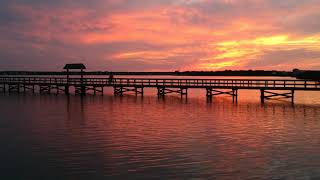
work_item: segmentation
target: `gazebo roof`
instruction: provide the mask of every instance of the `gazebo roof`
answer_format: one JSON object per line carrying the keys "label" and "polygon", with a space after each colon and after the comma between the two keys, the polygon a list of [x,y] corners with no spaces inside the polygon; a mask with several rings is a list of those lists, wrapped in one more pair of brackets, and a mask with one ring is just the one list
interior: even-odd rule
{"label": "gazebo roof", "polygon": [[71,64],[66,64],[63,69],[86,69],[85,65],[81,63],[75,63]]}

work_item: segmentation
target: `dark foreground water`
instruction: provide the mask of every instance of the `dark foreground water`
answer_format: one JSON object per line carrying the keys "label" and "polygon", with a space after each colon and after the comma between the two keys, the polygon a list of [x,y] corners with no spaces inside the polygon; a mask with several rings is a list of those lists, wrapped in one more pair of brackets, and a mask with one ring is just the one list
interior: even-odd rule
{"label": "dark foreground water", "polygon": [[177,96],[169,96],[165,99],[159,99],[150,93],[143,98],[133,96],[115,97],[111,95],[81,98],[77,96],[68,97],[61,95],[57,96],[53,95],[0,95],[0,179],[8,180],[17,179],[50,179],[54,180],[65,179],[71,180],[92,179],[187,179],[191,178],[214,179],[320,179],[320,93],[297,93],[297,101],[295,107],[285,101],[269,102],[262,106],[259,101],[259,94],[255,92],[240,92],[239,103],[233,104],[230,97],[218,97],[211,103],[207,103],[202,92],[190,95],[188,101],[182,100]]}

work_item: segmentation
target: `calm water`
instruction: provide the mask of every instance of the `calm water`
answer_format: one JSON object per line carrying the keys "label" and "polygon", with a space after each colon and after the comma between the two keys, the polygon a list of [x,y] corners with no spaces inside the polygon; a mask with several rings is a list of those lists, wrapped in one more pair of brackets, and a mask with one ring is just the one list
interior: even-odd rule
{"label": "calm water", "polygon": [[159,100],[155,95],[156,89],[148,89],[144,98],[129,95],[122,97],[112,97],[110,88],[104,96],[88,96],[84,98],[77,96],[67,97],[63,95],[0,95],[0,142],[1,146],[0,151],[0,179],[78,179],[187,179],[191,178],[220,179],[320,179],[320,92],[297,92],[295,107],[287,100],[269,101],[262,106],[259,101],[259,91],[239,90],[239,100],[237,104],[233,104],[231,98],[227,96],[215,97],[212,103],[206,102],[204,90],[191,90],[188,100],[182,99],[177,95],[171,95]]}

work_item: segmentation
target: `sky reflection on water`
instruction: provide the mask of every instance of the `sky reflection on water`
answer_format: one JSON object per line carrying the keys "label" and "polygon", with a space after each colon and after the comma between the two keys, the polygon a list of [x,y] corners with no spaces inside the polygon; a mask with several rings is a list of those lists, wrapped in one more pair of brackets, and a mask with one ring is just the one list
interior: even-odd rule
{"label": "sky reflection on water", "polygon": [[230,97],[219,97],[214,99],[212,103],[207,103],[202,92],[193,91],[187,100],[182,100],[177,96],[168,96],[164,99],[160,99],[148,92],[144,98],[130,95],[122,97],[104,96],[71,97],[50,95],[20,95],[0,96],[1,116],[1,141],[2,147],[0,153],[4,163],[0,166],[4,171],[3,177],[7,178],[58,179],[91,179],[112,178],[116,179],[139,178],[159,178],[163,179],[172,178],[183,179],[187,178],[230,179],[286,179],[295,178],[299,179],[319,178],[320,152],[320,122],[320,105],[303,104],[311,94],[298,95],[296,105],[292,106],[290,102],[272,101],[262,105],[259,101],[259,97],[252,96],[252,91],[246,91],[240,92],[239,103],[233,103]]}

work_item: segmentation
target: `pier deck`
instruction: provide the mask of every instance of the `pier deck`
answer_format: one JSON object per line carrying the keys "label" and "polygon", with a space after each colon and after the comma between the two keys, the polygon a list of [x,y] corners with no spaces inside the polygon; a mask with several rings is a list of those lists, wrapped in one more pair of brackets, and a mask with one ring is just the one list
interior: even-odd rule
{"label": "pier deck", "polygon": [[[201,88],[206,90],[206,96],[210,99],[214,96],[222,94],[226,94],[232,96],[233,100],[237,100],[238,94],[238,90],[245,89],[251,89],[260,90],[261,94],[261,103],[266,99],[277,97],[291,98],[292,102],[294,101],[294,91],[320,91],[320,81],[308,80],[298,80],[264,79],[171,79],[149,78],[115,78],[111,79],[105,78],[75,78],[53,77],[14,77],[4,76],[0,78],[0,91],[12,93],[13,92],[24,93],[31,90],[34,94],[37,89],[41,93],[64,93],[68,95],[70,92],[70,87],[74,88],[76,94],[84,95],[91,92],[95,95],[99,92],[102,96],[104,87],[114,87],[114,95],[122,95],[126,92],[132,91],[136,93],[136,95],[140,94],[143,95],[143,88],[157,88],[158,92],[157,95],[163,97],[167,94],[172,93],[177,93],[183,96],[187,96],[189,88]],[[276,91],[290,91],[288,92],[274,92]]]}

